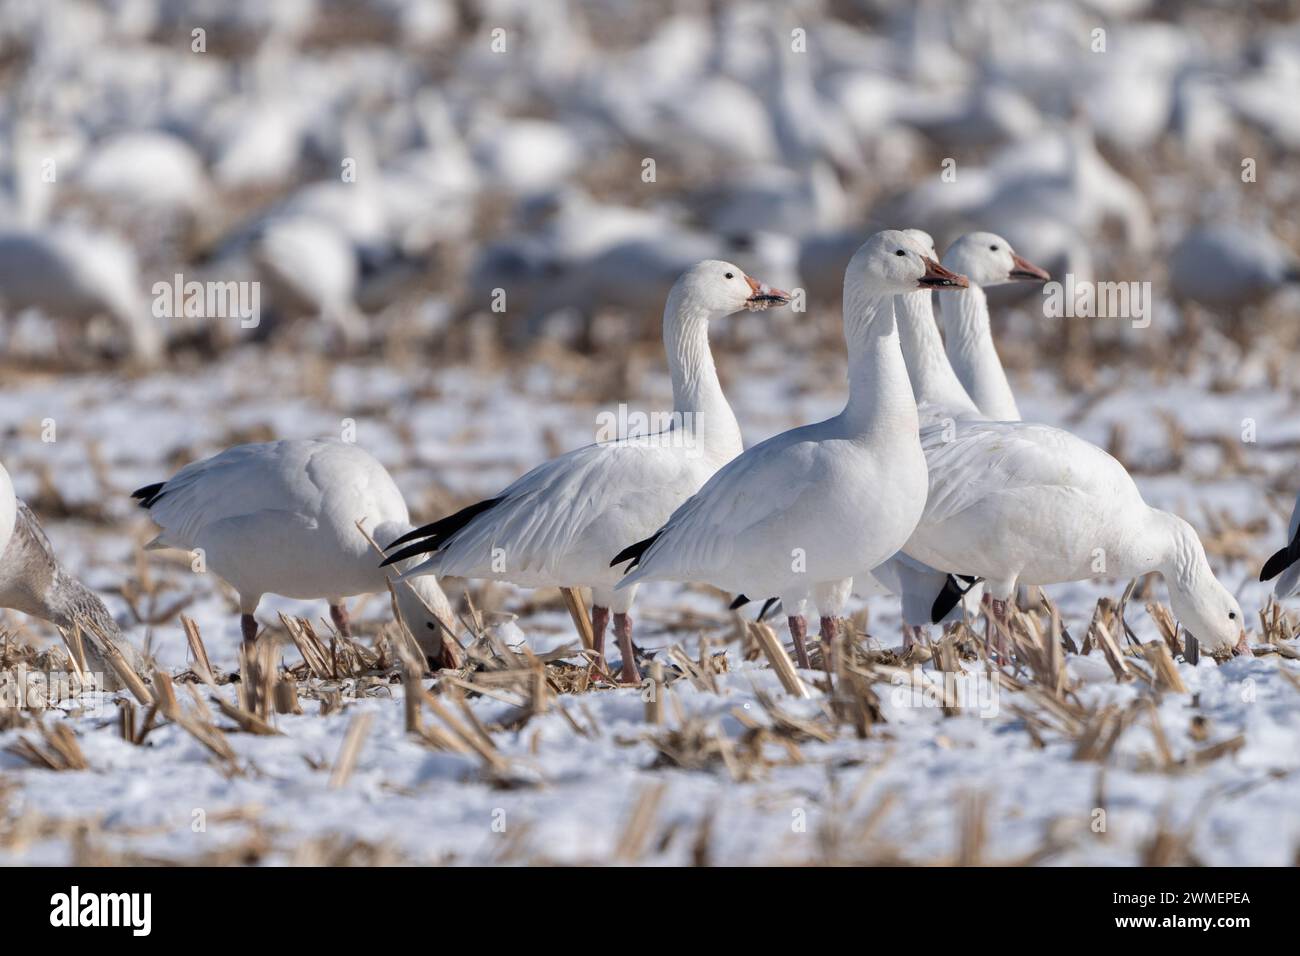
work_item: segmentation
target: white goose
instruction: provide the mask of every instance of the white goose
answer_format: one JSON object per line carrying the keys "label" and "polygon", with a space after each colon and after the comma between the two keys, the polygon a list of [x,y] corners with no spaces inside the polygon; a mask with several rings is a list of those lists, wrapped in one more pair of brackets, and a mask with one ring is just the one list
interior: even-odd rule
{"label": "white goose", "polygon": [[[922,427],[946,419],[984,418],[947,358],[933,311],[933,293],[927,289],[895,297],[895,307],[899,317],[900,344],[918,408],[918,414]],[[939,260],[933,239],[928,233],[918,229],[906,229],[907,233],[935,260]],[[972,292],[977,285],[989,284],[987,270],[978,270],[979,278],[946,262],[945,267],[967,277]],[[946,294],[954,298],[965,296],[967,292]]]}
{"label": "white goose", "polygon": [[1017,281],[1047,281],[1050,277],[1046,271],[1028,262],[1015,253],[1005,239],[990,232],[975,232],[964,235],[949,247],[943,258],[944,266],[970,276],[971,288],[960,295],[946,294],[941,295],[941,310],[948,359],[959,381],[984,418],[996,421],[1019,421],[1021,416],[991,336],[987,299],[981,287]]}
{"label": "white goose", "polygon": [[779,595],[785,608],[800,665],[807,667],[803,605],[811,597],[820,612],[823,638],[834,637],[834,622],[848,596],[852,576],[887,559],[904,544],[924,509],[926,464],[918,438],[917,409],[900,349],[893,297],[922,288],[964,286],[967,281],[940,266],[904,232],[886,230],[871,237],[852,258],[845,273],[843,315],[849,370],[849,396],[843,412],[827,420],[781,433],[752,448],[718,472],[652,536],[625,549],[614,558],[615,565],[633,559],[619,590],[649,580],[703,581],[729,591]]}
{"label": "white goose", "polygon": [[536,467],[495,496],[391,541],[388,548],[415,542],[391,555],[385,564],[428,553],[433,555],[403,578],[426,573],[509,581],[527,587],[591,587],[593,603],[591,618],[597,653],[603,655],[604,634],[611,610],[622,656],[622,679],[639,681],[632,640],[633,587],[614,593],[620,575],[608,562],[617,549],[652,532],[717,470],[743,450],[739,427],[719,383],[708,341],[709,322],[746,308],[753,310],[786,303],[789,294],[764,286],[730,263],[707,259],[680,276],[669,294],[663,317],[663,335],[673,386],[673,411],[669,427],[652,435],[620,437],[580,448]]}
{"label": "white goose", "polygon": [[[1260,572],[1260,581],[1265,582],[1281,575],[1274,588],[1276,598],[1283,599],[1293,596],[1300,591],[1300,496],[1298,496],[1289,521],[1288,530],[1288,545],[1270,556]],[[0,535],[3,530],[3,504],[0,502]]]}
{"label": "white goose", "polygon": [[35,516],[27,505],[16,497],[8,473],[0,464],[0,606],[39,618],[69,632],[80,626],[89,663],[103,676],[105,689],[116,690],[120,684],[100,649],[100,639],[110,641],[137,671],[141,670],[141,658],[133,645],[126,641],[112,616],[97,596],[59,564],[48,539]]}
{"label": "white goose", "polygon": [[[202,550],[206,567],[228,582],[239,594],[242,633],[246,643],[256,640],[258,626],[254,615],[263,593],[271,593],[297,599],[327,599],[332,619],[342,634],[351,633],[344,598],[387,591],[387,576],[377,568],[377,552],[355,524],[360,521],[377,541],[389,540],[411,529],[407,505],[386,469],[366,451],[342,441],[286,440],[233,446],[209,458],[189,464],[169,480],[138,489],[133,495],[163,530],[146,548]],[[435,579],[430,577],[396,587],[398,610],[413,636],[430,659],[443,666],[457,665],[454,641],[444,639],[443,627],[454,627],[449,603]]]}
{"label": "white goose", "polygon": [[934,424],[920,432],[929,470],[929,495],[922,518],[903,550],[910,556],[938,569],[983,578],[993,615],[1004,618],[1006,602],[1020,584],[1047,585],[1096,577],[1135,577],[1157,570],[1166,579],[1174,612],[1186,628],[1213,653],[1249,652],[1245,642],[1244,621],[1239,604],[1215,578],[1196,533],[1184,519],[1147,505],[1123,465],[1099,448],[1060,429],[1028,423],[963,421],[950,428]]}
{"label": "white goose", "polygon": [[[967,293],[941,293],[949,302],[948,310],[963,316],[955,332],[959,352],[968,358],[972,381],[985,385],[981,390],[994,405],[1015,405],[991,339],[983,287],[1021,281],[1046,281],[1048,273],[1017,255],[1005,238],[979,231],[962,237],[951,246],[944,260],[946,267],[968,276],[972,304],[961,301]],[[897,297],[901,345],[917,405],[922,428],[935,425],[951,427],[957,422],[986,419],[957,376],[945,354],[933,313],[930,293],[925,291]],[[948,575],[900,553],[866,576],[901,597],[907,646],[919,639],[931,620],[935,601],[948,589],[950,598],[962,593]],[[906,230],[924,248],[933,249],[933,239],[921,230]],[[963,611],[956,601],[941,622],[960,618]],[[964,604],[978,603],[982,586],[976,584]]]}

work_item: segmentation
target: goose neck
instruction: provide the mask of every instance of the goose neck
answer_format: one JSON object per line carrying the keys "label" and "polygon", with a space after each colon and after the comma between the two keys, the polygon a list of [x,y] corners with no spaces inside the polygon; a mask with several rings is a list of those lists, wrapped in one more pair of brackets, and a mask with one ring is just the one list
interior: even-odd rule
{"label": "goose neck", "polygon": [[954,371],[946,355],[934,316],[930,291],[924,291],[894,298],[902,353],[917,403],[940,407],[947,414],[968,416],[977,414],[977,410]]}
{"label": "goose neck", "polygon": [[844,325],[848,359],[849,396],[842,416],[854,432],[866,434],[882,429],[899,430],[901,434],[915,436],[919,430],[918,414],[900,344],[893,294],[870,296],[846,287],[844,301]]}
{"label": "goose neck", "polygon": [[672,383],[674,420],[681,424],[730,445],[740,443],[739,426],[722,390],[708,339],[710,310],[687,300],[682,302],[674,295],[666,308],[663,327],[664,345]]}
{"label": "goose neck", "polygon": [[986,295],[983,289],[973,285],[963,292],[943,292],[942,311],[946,341],[946,353],[955,375],[981,413],[994,420],[1020,420],[1019,412],[992,339]]}

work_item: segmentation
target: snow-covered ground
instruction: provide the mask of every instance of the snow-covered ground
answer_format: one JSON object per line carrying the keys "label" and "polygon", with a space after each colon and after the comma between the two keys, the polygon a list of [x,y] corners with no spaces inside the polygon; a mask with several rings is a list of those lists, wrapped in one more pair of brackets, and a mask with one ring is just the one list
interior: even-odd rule
{"label": "snow-covered ground", "polygon": [[[0,752],[0,863],[135,859],[300,861],[399,860],[418,862],[593,861],[760,863],[818,861],[1032,860],[1058,864],[1128,864],[1154,858],[1157,832],[1189,840],[1185,856],[1211,864],[1287,864],[1300,852],[1300,663],[1277,655],[1177,666],[1190,693],[1153,692],[1144,680],[1117,684],[1099,651],[1067,659],[1071,706],[1092,714],[1112,703],[1131,718],[1104,762],[1075,759],[1080,731],[1051,716],[1036,693],[991,685],[981,663],[963,664],[972,707],[949,716],[889,671],[876,674],[880,717],[865,736],[831,720],[819,673],[806,673],[811,698],[790,698],[762,657],[745,661],[722,595],[656,584],[640,600],[638,643],[655,650],[678,644],[695,659],[701,635],[728,658],[715,692],[673,678],[661,726],[647,724],[641,689],[606,689],[556,697],[549,710],[510,730],[518,701],[471,695],[468,702],[504,762],[492,773],[478,755],[435,749],[404,730],[403,687],[385,680],[325,682],[342,693],[343,707],[323,717],[305,682],[302,715],[273,716],[279,737],[228,732],[234,764],[217,759],[181,726],[163,720],[140,747],[121,738],[116,705],[93,696],[42,716],[47,729],[64,722],[74,730],[89,769],[55,772]],[[137,380],[21,374],[9,368],[0,424],[18,491],[49,508],[56,493],[70,517],[45,521],[63,560],[103,593],[120,621],[131,620],[119,588],[139,583],[138,550],[150,526],[125,495],[138,485],[167,476],[179,462],[242,437],[336,435],[353,418],[357,440],[390,466],[418,518],[435,518],[452,500],[488,493],[548,452],[590,440],[598,406],[589,401],[539,402],[537,393],[563,391],[562,372],[537,362],[530,377],[470,367],[439,369],[436,392],[420,364],[342,363],[309,375],[286,354],[246,348],[215,368]],[[1181,469],[1138,478],[1151,503],[1184,513],[1206,537],[1216,569],[1251,617],[1268,593],[1255,579],[1260,559],[1282,539],[1284,516],[1263,489],[1289,458],[1281,432],[1242,447],[1252,474],[1222,467],[1216,447],[1193,442]],[[1125,420],[1130,461],[1163,460],[1168,433],[1154,412],[1168,410],[1193,435],[1235,435],[1252,409],[1261,421],[1284,420],[1283,400],[1262,386],[1223,393],[1133,379],[1071,426],[1103,444],[1114,421]],[[782,357],[760,345],[722,361],[748,441],[833,408],[838,372],[813,389],[797,384],[816,379],[800,360],[780,378],[752,373]],[[185,599],[218,672],[237,671],[238,620],[223,585],[159,554],[149,556],[158,607]],[[556,595],[496,588],[474,594],[499,638],[543,653],[578,640]],[[1073,636],[1081,641],[1097,597],[1118,598],[1127,582],[1103,580],[1050,589]],[[174,674],[190,667],[183,628],[176,616],[127,631]],[[1018,381],[1026,417],[1057,421],[1076,403],[1040,379]],[[897,602],[882,596],[865,602],[865,648],[900,644]],[[331,773],[350,725],[362,714],[373,715],[350,778],[331,789]],[[273,625],[278,611],[309,616],[323,634],[325,606],[268,598],[258,616]],[[773,725],[770,709],[809,721],[819,739],[779,727],[755,742],[752,725]],[[386,599],[360,602],[361,632],[372,634],[389,619]],[[664,761],[654,739],[682,732],[685,768]],[[1135,599],[1126,616],[1142,641],[1159,639],[1154,623]],[[21,639],[52,637],[48,631],[13,613],[0,620]],[[662,375],[647,364],[646,409],[667,394]],[[0,749],[42,735],[28,723],[0,733]],[[1228,562],[1219,543],[1241,539],[1249,558]],[[46,419],[54,420],[56,441],[40,441]],[[234,704],[238,684],[215,691]],[[301,660],[286,641],[284,664]],[[53,491],[38,479],[46,464]],[[1165,599],[1158,580],[1149,598]]]}

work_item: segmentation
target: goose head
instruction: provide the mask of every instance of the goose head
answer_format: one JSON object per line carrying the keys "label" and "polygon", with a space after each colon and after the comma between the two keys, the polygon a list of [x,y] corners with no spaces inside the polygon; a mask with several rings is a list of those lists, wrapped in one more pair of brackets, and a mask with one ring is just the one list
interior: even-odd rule
{"label": "goose head", "polygon": [[1176,617],[1207,653],[1219,660],[1234,655],[1252,656],[1245,634],[1243,613],[1236,599],[1211,575],[1208,580],[1200,582],[1196,587],[1185,589],[1175,586],[1170,588],[1170,603]]}
{"label": "goose head", "polygon": [[1047,282],[1051,277],[1047,271],[1016,254],[1010,243],[1002,237],[988,232],[973,232],[962,236],[949,247],[943,259],[945,266],[968,276],[973,284],[982,287],[999,285],[1014,282],[1030,281]]}
{"label": "goose head", "polygon": [[1179,622],[1196,639],[1204,651],[1218,660],[1237,654],[1252,656],[1245,634],[1245,619],[1239,603],[1217,579],[1209,565],[1201,541],[1189,524],[1177,516],[1163,514],[1161,518],[1170,531],[1169,559],[1163,572],[1169,587],[1170,605]]}
{"label": "goose head", "polygon": [[445,595],[432,575],[427,575],[394,584],[394,591],[398,612],[423,652],[440,667],[458,668],[462,662],[458,646],[445,637],[444,627],[455,630],[455,618]]}
{"label": "goose head", "polygon": [[787,304],[791,297],[789,293],[772,287],[748,275],[734,264],[720,260],[705,260],[692,267],[679,278],[670,297],[684,303],[688,302],[716,316],[724,316],[743,310],[758,311]]}
{"label": "goose head", "polygon": [[919,229],[909,228],[902,231],[911,238],[925,253],[929,258],[935,261],[939,261],[939,257],[934,239],[929,233]]}
{"label": "goose head", "polygon": [[968,287],[969,283],[965,275],[958,274],[940,265],[922,243],[909,232],[900,230],[886,230],[873,235],[858,249],[846,270],[846,286],[856,286],[876,295],[902,295],[924,289],[943,288],[955,289]]}

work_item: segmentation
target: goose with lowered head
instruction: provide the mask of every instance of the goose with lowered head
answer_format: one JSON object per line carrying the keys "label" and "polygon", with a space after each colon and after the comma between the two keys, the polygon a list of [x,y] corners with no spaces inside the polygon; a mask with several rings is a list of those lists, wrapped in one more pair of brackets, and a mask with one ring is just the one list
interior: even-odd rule
{"label": "goose with lowered head", "polygon": [[[202,549],[205,566],[238,591],[243,641],[252,643],[259,633],[255,613],[264,593],[305,600],[325,599],[339,633],[351,634],[345,598],[362,594],[387,592],[388,578],[379,570],[375,548],[357,526],[358,520],[377,541],[387,540],[411,529],[406,502],[386,469],[369,453],[349,442],[307,439],[238,445],[186,466],[170,479],[138,489],[133,495],[162,529],[147,549]],[[436,665],[456,666],[457,647],[449,632],[455,622],[449,603],[435,579],[429,577],[395,587],[398,612],[423,651]]]}
{"label": "goose with lowered head", "polygon": [[[929,495],[923,516],[903,550],[910,556],[938,569],[983,578],[993,614],[1001,618],[1017,584],[1048,585],[1097,577],[1136,577],[1156,570],[1165,578],[1175,616],[1213,654],[1248,653],[1242,612],[1236,600],[1215,577],[1196,532],[1180,517],[1148,506],[1125,468],[1105,451],[1056,427],[1016,422],[963,421],[948,429],[933,425],[920,432],[929,470]],[[934,612],[937,618],[948,610],[937,603]]]}
{"label": "goose with lowered head", "polygon": [[105,689],[116,690],[120,685],[115,672],[105,658],[103,643],[109,641],[136,672],[142,671],[142,658],[134,646],[124,638],[117,624],[99,597],[60,564],[41,525],[27,504],[15,496],[8,473],[0,464],[0,608],[12,609],[48,622],[68,632],[80,628],[88,663],[103,676]]}

